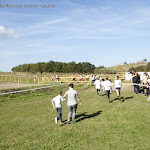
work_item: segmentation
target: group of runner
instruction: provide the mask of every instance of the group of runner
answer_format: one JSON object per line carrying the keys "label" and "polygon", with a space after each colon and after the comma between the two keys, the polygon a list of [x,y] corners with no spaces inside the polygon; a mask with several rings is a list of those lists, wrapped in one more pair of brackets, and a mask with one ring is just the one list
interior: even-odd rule
{"label": "group of runner", "polygon": [[[69,110],[67,123],[70,124],[71,114],[72,116],[72,124],[76,123],[75,122],[74,120],[76,115],[77,105],[77,99],[79,102],[81,106],[82,104],[77,91],[73,89],[74,85],[73,84],[69,84],[69,89],[62,97],[62,92],[60,92],[57,94],[59,95],[54,98],[53,98],[51,102],[52,102],[53,108],[57,110],[59,116],[55,117],[55,122],[57,125],[59,119],[60,121],[60,125],[62,122],[62,102],[65,101],[66,101],[66,96],[68,96],[67,107],[68,105],[68,110]],[[110,94],[112,86],[112,82],[109,81],[107,77],[105,81],[103,78],[100,82],[100,79],[97,77],[94,83],[95,84],[98,96],[100,96],[100,89],[102,86],[102,91],[106,93],[106,100],[110,102]],[[120,98],[121,83],[121,79],[120,81],[119,76],[117,76],[115,81],[114,82],[115,85],[118,98],[119,100]]]}
{"label": "group of runner", "polygon": [[[110,80],[106,77],[105,81],[103,78],[98,77],[97,76],[95,81],[94,79],[92,83],[95,84],[98,97],[99,95],[100,97],[100,90],[102,87],[102,92],[105,92],[106,94],[106,99],[108,102],[112,102],[110,100],[110,93],[112,92],[112,88],[113,84],[111,81],[112,80]],[[119,100],[120,100],[120,93],[122,84],[121,83],[121,79],[120,81],[119,77],[118,75],[114,81],[114,83],[117,95]]]}
{"label": "group of runner", "polygon": [[[62,97],[62,92],[59,92],[58,96],[52,99],[52,104],[54,109],[56,108],[58,115],[59,116],[55,117],[55,121],[56,125],[59,119],[60,121],[60,125],[62,122],[62,102],[66,100],[66,96],[68,96],[67,107],[68,105],[68,110],[69,110],[67,123],[69,124],[70,122],[71,114],[72,116],[72,124],[76,123],[74,121],[76,115],[77,105],[77,100],[79,101],[80,105],[82,104],[77,91],[73,89],[74,85],[73,84],[69,84],[69,89]],[[113,84],[106,76],[106,79],[96,76],[96,77],[91,79],[93,84],[94,86],[95,84],[97,94],[98,96],[102,95],[100,93],[101,89],[103,93],[105,92],[106,97],[106,101],[111,102],[110,99],[110,94],[112,91],[112,87],[114,84],[118,99],[120,100],[120,96],[121,88],[122,84],[120,78],[119,80],[119,76],[116,76],[116,78]],[[149,89],[150,83],[150,79],[148,74],[146,73],[145,72],[142,78],[138,73],[134,72],[133,72],[132,76],[132,80],[134,88],[134,92],[135,94],[139,93],[139,85],[142,85],[140,84],[142,81],[143,87],[143,96],[149,96],[148,100],[150,101],[150,87]]]}

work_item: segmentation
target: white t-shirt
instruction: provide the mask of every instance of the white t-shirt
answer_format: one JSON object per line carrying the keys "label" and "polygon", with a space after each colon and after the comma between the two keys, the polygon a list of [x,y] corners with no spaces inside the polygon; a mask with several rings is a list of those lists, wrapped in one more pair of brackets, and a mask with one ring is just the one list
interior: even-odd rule
{"label": "white t-shirt", "polygon": [[121,86],[121,80],[115,80],[114,83],[116,88],[120,88]]}
{"label": "white t-shirt", "polygon": [[100,89],[100,84],[101,86],[100,80],[97,80],[95,81],[96,89]]}
{"label": "white t-shirt", "polygon": [[101,84],[103,88],[104,86],[104,81],[101,81]]}
{"label": "white t-shirt", "polygon": [[62,101],[65,101],[67,99],[63,99],[63,97],[59,95],[57,96],[56,97],[52,99],[52,102],[51,100],[53,107],[55,102],[55,107],[57,108],[61,108],[62,107],[62,103],[61,105]]}
{"label": "white t-shirt", "polygon": [[90,78],[93,80],[95,80],[95,76],[94,75]]}
{"label": "white t-shirt", "polygon": [[77,104],[76,95],[78,94],[76,90],[70,89],[72,90],[68,90],[65,95],[68,95],[68,99],[67,106],[71,106]]}
{"label": "white t-shirt", "polygon": [[104,81],[104,85],[105,91],[107,90],[111,90],[111,82],[109,80],[105,80],[107,81]]}
{"label": "white t-shirt", "polygon": [[143,77],[143,81],[146,85],[148,77],[145,75]]}

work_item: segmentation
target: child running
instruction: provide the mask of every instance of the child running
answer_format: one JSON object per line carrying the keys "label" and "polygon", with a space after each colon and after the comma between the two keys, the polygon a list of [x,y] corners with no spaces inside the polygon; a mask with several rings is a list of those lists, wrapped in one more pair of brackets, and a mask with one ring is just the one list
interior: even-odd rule
{"label": "child running", "polygon": [[105,92],[104,83],[104,79],[103,80],[102,78],[101,83],[103,94]]}
{"label": "child running", "polygon": [[101,84],[99,78],[97,76],[95,83],[98,96],[100,96],[100,86]]}
{"label": "child running", "polygon": [[117,76],[115,81],[114,82],[116,90],[117,95],[119,100],[120,100],[120,96],[121,84],[121,79],[120,81],[119,76]]}
{"label": "child running", "polygon": [[56,97],[52,99],[52,102],[51,100],[54,110],[56,107],[57,113],[58,111],[58,115],[59,116],[55,117],[55,123],[56,125],[59,119],[60,121],[60,125],[62,122],[62,101],[65,101],[67,99],[63,99],[62,94],[62,92],[59,92],[57,97],[56,95]]}
{"label": "child running", "polygon": [[110,91],[111,94],[112,92],[112,88],[113,84],[111,80],[112,79],[109,80],[111,84]]}
{"label": "child running", "polygon": [[106,94],[106,101],[110,102],[110,93],[111,83],[108,79],[107,77],[105,82],[104,80],[104,86]]}

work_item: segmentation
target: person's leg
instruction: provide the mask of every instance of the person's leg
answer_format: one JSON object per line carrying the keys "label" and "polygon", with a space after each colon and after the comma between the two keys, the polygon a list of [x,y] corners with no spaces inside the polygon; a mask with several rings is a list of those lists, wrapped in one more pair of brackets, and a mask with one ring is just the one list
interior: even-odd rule
{"label": "person's leg", "polygon": [[121,89],[119,89],[119,100],[120,98],[120,93]]}
{"label": "person's leg", "polygon": [[76,116],[77,104],[75,105],[73,105],[73,112],[72,119],[72,123],[74,123],[75,116]]}
{"label": "person's leg", "polygon": [[139,93],[139,85],[137,85],[137,93]]}
{"label": "person's leg", "polygon": [[120,90],[116,89],[117,96],[119,97],[119,91]]}
{"label": "person's leg", "polygon": [[143,95],[145,91],[144,89],[144,85],[143,87]]}
{"label": "person's leg", "polygon": [[148,97],[149,93],[149,88],[147,86],[146,90],[146,94]]}
{"label": "person's leg", "polygon": [[56,108],[58,115],[57,117],[55,117],[55,124],[57,124],[58,120],[58,116],[59,116],[58,109],[59,108]]}
{"label": "person's leg", "polygon": [[135,94],[136,92],[136,85],[133,85],[134,91]]}
{"label": "person's leg", "polygon": [[58,110],[58,115],[57,119],[61,121],[62,121],[62,108],[57,108]]}
{"label": "person's leg", "polygon": [[112,92],[112,88],[110,88],[110,94]]}
{"label": "person's leg", "polygon": [[108,98],[108,90],[104,91],[106,92],[106,101]]}
{"label": "person's leg", "polygon": [[145,97],[147,92],[146,88],[146,86],[144,90],[145,95]]}
{"label": "person's leg", "polygon": [[98,89],[96,89],[97,91],[97,95],[98,93]]}
{"label": "person's leg", "polygon": [[98,89],[98,95],[100,95],[100,89]]}
{"label": "person's leg", "polygon": [[108,90],[108,102],[110,99],[110,90]]}
{"label": "person's leg", "polygon": [[68,121],[69,123],[72,113],[72,106],[68,106],[69,113],[68,114]]}
{"label": "person's leg", "polygon": [[102,88],[103,90],[103,94],[105,90],[103,86]]}

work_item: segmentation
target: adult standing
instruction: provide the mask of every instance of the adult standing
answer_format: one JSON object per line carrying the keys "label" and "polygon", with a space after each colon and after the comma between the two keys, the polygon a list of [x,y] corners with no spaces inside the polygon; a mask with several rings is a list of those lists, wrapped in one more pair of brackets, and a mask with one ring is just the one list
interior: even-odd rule
{"label": "adult standing", "polygon": [[121,79],[120,81],[119,76],[117,76],[114,82],[117,95],[119,100],[120,100],[120,96],[121,86]]}
{"label": "adult standing", "polygon": [[106,94],[106,100],[110,102],[110,93],[111,87],[111,83],[108,79],[107,77],[105,82],[104,80],[104,86]]}
{"label": "adult standing", "polygon": [[139,77],[138,73],[135,72],[135,75],[133,77],[132,82],[133,80],[134,93],[135,94],[139,93],[139,85],[136,85],[140,83],[140,75]]}
{"label": "adult standing", "polygon": [[68,97],[67,105],[69,110],[68,119],[67,123],[70,123],[70,119],[72,114],[72,124],[76,123],[74,121],[76,114],[77,106],[77,102],[76,98],[77,98],[81,106],[81,104],[82,104],[77,91],[73,89],[74,85],[73,84],[69,84],[69,90],[65,93],[64,97],[64,99],[67,95]]}
{"label": "adult standing", "polygon": [[148,74],[147,76],[146,71],[143,75],[143,80],[142,81],[144,86],[143,87],[143,93],[144,95],[142,96],[146,96],[147,92],[147,87],[146,87],[148,84]]}

